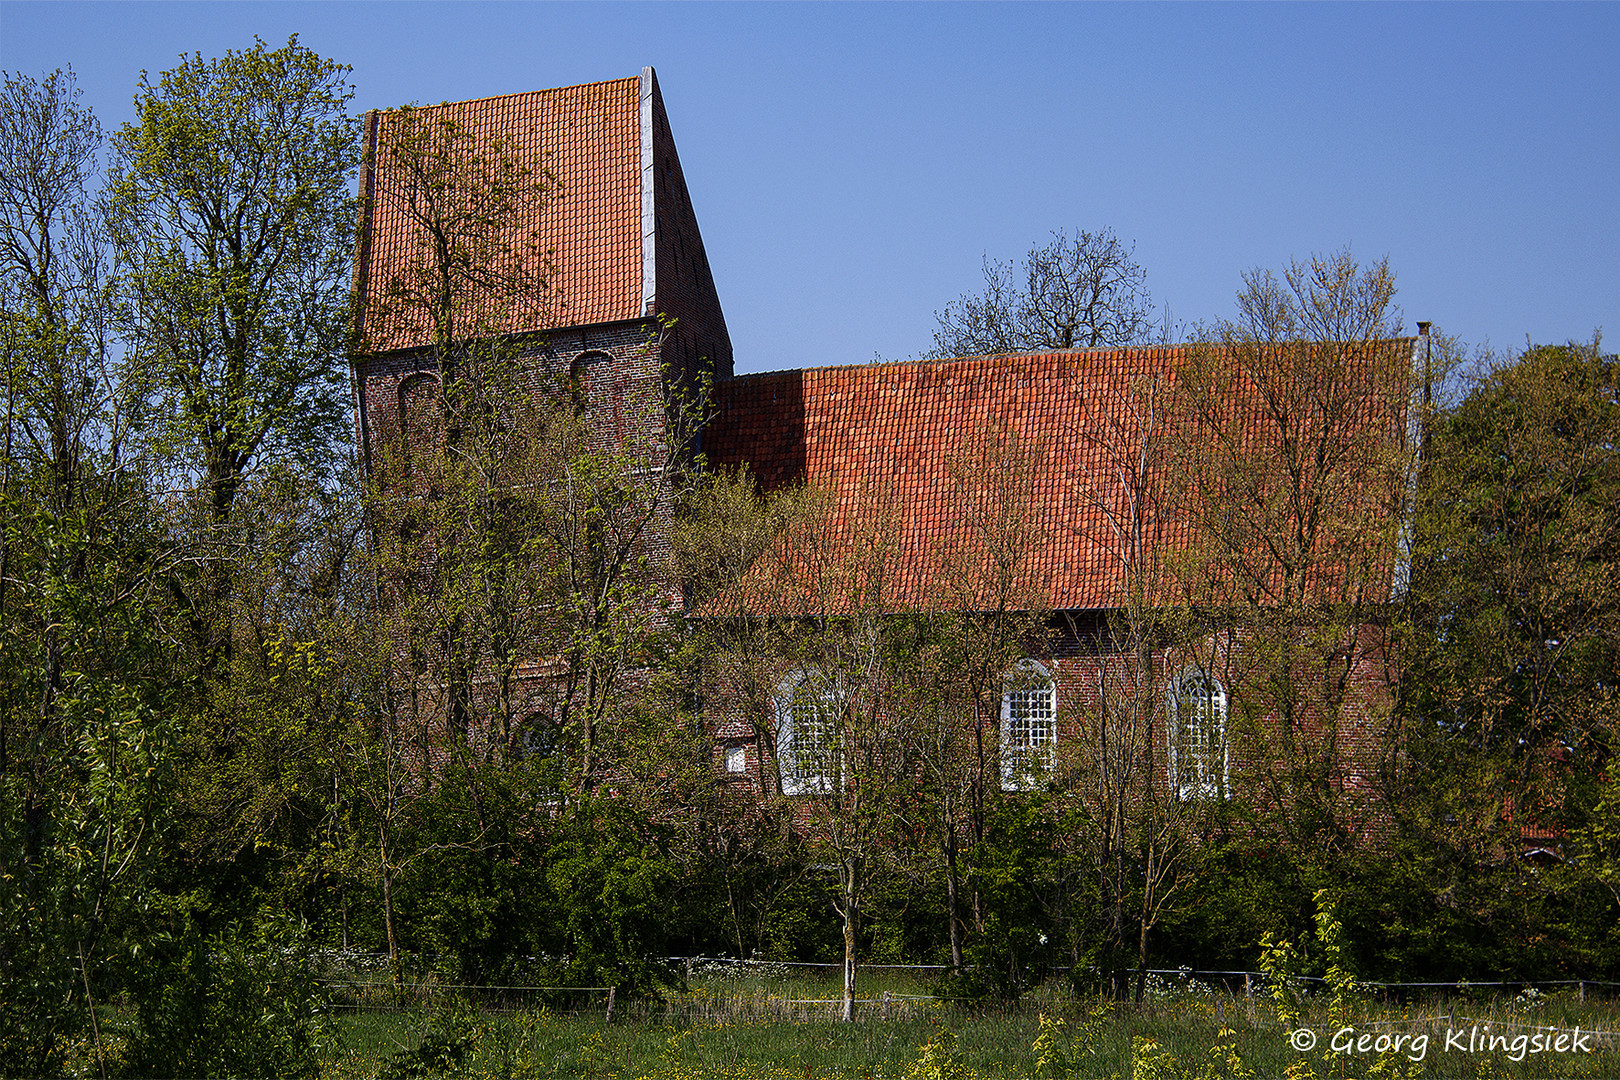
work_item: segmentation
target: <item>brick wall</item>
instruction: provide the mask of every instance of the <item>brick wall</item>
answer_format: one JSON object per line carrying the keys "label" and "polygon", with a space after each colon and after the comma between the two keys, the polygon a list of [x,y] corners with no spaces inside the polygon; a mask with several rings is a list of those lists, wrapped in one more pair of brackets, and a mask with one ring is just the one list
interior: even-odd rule
{"label": "brick wall", "polygon": [[733,371],[732,346],[692,204],[655,75],[649,69],[644,76],[651,99],[643,118],[651,122],[652,176],[655,213],[656,271],[656,311],[677,320],[664,348],[665,362],[688,378],[708,369],[717,381],[730,378]]}
{"label": "brick wall", "polygon": [[[1180,675],[1195,668],[1206,669],[1220,680],[1228,697],[1227,729],[1230,759],[1226,796],[1257,810],[1266,810],[1267,789],[1259,770],[1276,765],[1282,724],[1276,714],[1254,700],[1252,661],[1231,633],[1220,633],[1190,648],[1159,648],[1151,651],[1152,681],[1146,706],[1152,713],[1153,784],[1160,797],[1168,794],[1171,778],[1167,761],[1170,724],[1169,688]],[[1350,642],[1349,679],[1332,724],[1317,707],[1304,710],[1295,737],[1304,743],[1313,740],[1331,753],[1331,767],[1325,780],[1336,797],[1341,821],[1353,835],[1375,836],[1387,827],[1387,814],[1379,804],[1375,779],[1387,744],[1384,723],[1390,705],[1383,633],[1368,625]],[[1084,767],[1088,742],[1094,750],[1105,697],[1127,695],[1133,658],[1108,646],[1106,612],[1065,612],[1053,620],[1054,635],[1037,652],[1056,683],[1059,770]],[[733,712],[715,723],[714,769],[722,785],[738,797],[759,792],[778,794],[774,715],[750,719]],[[999,701],[985,721],[987,737],[999,741]],[[731,753],[742,754],[743,771],[731,772],[727,762]],[[992,785],[1000,784],[992,765]]]}
{"label": "brick wall", "polygon": [[[657,440],[662,437],[661,355],[656,322],[646,319],[550,331],[520,352],[515,361],[521,372],[511,385],[538,398],[569,391],[568,380],[576,379],[585,398],[587,420],[604,446],[620,444],[629,435]],[[404,350],[357,359],[355,372],[360,408],[360,447],[366,473],[386,488],[405,480],[389,473],[404,468],[443,437],[442,422],[434,426],[431,400],[441,379],[432,357],[423,351]]]}

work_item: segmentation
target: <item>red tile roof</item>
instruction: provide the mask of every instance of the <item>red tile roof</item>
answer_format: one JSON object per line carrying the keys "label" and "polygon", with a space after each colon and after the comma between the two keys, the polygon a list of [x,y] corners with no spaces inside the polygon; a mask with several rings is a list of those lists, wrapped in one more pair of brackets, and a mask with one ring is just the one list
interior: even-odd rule
{"label": "red tile roof", "polygon": [[[716,415],[704,434],[704,451],[716,464],[748,463],[767,490],[799,481],[832,490],[835,504],[821,538],[830,549],[886,546],[884,603],[891,608],[923,607],[944,600],[950,607],[986,610],[999,606],[991,586],[992,545],[1017,555],[1014,594],[1036,594],[1053,609],[1100,609],[1116,606],[1125,575],[1112,522],[1122,517],[1120,472],[1141,449],[1140,426],[1129,414],[1147,383],[1156,382],[1165,401],[1188,352],[1184,346],[992,357],[788,371],[738,377],[716,386]],[[1154,544],[1183,547],[1187,532],[1171,506],[1156,514]],[[1234,411],[1255,431],[1260,407],[1252,402]],[[1410,356],[1409,340],[1380,345]],[[1171,466],[1168,453],[1154,467],[1156,479]]]}
{"label": "red tile roof", "polygon": [[[548,325],[584,325],[637,318],[642,315],[641,152],[640,79],[632,78],[419,108],[417,113],[427,120],[451,119],[473,135],[473,144],[485,152],[502,138],[530,169],[548,171],[554,182],[550,197],[530,209],[517,224],[522,236],[548,255],[551,268],[547,278]],[[424,241],[424,234],[407,221],[398,205],[385,197],[372,198],[369,235],[357,271],[357,288],[380,297],[387,281]],[[372,341],[377,350],[425,344],[424,337],[394,332],[390,340]],[[375,141],[398,112],[378,113],[368,129],[368,149],[375,149]],[[371,174],[362,179],[362,190],[377,190]]]}

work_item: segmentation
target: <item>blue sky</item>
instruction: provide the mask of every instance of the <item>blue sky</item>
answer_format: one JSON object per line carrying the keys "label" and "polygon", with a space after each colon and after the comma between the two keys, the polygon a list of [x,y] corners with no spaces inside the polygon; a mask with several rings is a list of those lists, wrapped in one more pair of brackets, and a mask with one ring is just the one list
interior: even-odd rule
{"label": "blue sky", "polygon": [[1507,348],[1607,331],[1613,349],[1620,331],[1620,4],[1251,5],[953,4],[103,3],[0,2],[0,68],[36,74],[71,63],[87,98],[109,129],[129,119],[139,71],[171,68],[179,54],[283,43],[291,32],[315,51],[353,66],[357,109],[479,97],[631,75],[655,65],[742,372],[906,357],[930,346],[934,311],[981,281],[981,255],[1014,258],[1053,230],[1110,227],[1135,245],[1153,295],[1184,321],[1229,316],[1243,272],[1349,244],[1361,259],[1391,258],[1408,324],[1426,318],[1467,341]]}

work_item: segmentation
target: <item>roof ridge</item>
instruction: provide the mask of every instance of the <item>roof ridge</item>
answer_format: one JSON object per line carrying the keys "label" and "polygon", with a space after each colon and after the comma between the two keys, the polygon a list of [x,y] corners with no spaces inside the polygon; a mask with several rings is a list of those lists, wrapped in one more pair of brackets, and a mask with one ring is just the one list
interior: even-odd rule
{"label": "roof ridge", "polygon": [[397,111],[403,108],[432,109],[454,106],[473,105],[513,98],[520,98],[553,93],[569,90],[582,89],[626,83],[639,83],[640,74],[613,79],[597,80],[591,82],[492,95],[479,98],[448,100],[430,104],[408,104],[375,110],[384,113]]}
{"label": "roof ridge", "polygon": [[1155,346],[1131,346],[1070,350],[1040,350],[1025,352],[982,354],[972,356],[941,358],[913,358],[898,360],[886,360],[847,364],[831,364],[736,374],[730,381],[766,376],[798,373],[802,374],[859,370],[877,370],[899,368],[916,368],[929,365],[987,364],[994,361],[1013,361],[1027,359],[1073,357],[1121,353],[1141,355],[1158,352],[1171,353],[1191,347],[1187,345]]}
{"label": "roof ridge", "polygon": [[[1022,352],[990,353],[956,357],[889,359],[847,364],[829,364],[736,374],[728,382],[752,378],[796,373],[803,374],[873,369],[914,368],[926,365],[986,364],[1000,360],[1011,361],[1024,359],[1098,357],[1112,354],[1142,356],[1161,353],[1168,357],[1199,347],[1217,349],[1230,347],[1217,342],[1185,342],[1174,344],[1112,346],[1078,349],[1051,349]],[[1396,336],[1349,344],[1381,344],[1397,346],[1415,341],[1416,337]]]}

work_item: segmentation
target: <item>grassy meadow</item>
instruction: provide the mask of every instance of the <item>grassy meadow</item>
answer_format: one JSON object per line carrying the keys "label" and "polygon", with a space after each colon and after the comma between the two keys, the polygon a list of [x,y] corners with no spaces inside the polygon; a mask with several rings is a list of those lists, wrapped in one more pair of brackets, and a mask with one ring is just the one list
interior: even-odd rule
{"label": "grassy meadow", "polygon": [[[1350,1002],[1308,998],[1297,1029],[1280,1022],[1268,998],[1238,996],[1188,979],[1155,981],[1141,1007],[1117,1007],[1045,985],[1012,1010],[981,1010],[915,997],[924,984],[902,974],[878,972],[865,976],[860,1017],[851,1025],[833,1020],[830,1005],[807,1003],[836,996],[836,983],[797,972],[784,977],[694,977],[691,990],[653,1008],[620,1009],[610,1023],[599,1005],[572,1013],[534,1004],[508,1009],[478,1009],[464,1001],[394,1012],[363,1006],[336,1012],[324,1075],[335,1078],[430,1076],[572,1078],[631,1080],[968,1080],[981,1077],[1117,1077],[1132,1080],[1217,1080],[1230,1077],[1548,1078],[1620,1076],[1620,1038],[1587,1035],[1576,1049],[1573,1032],[1620,1032],[1620,1007],[1611,1001],[1579,1000],[1575,993],[1453,998],[1394,1004],[1359,994]],[[1289,1041],[1294,1031],[1311,1031],[1318,1045],[1303,1054]],[[1380,1035],[1400,1049],[1378,1053]]]}

